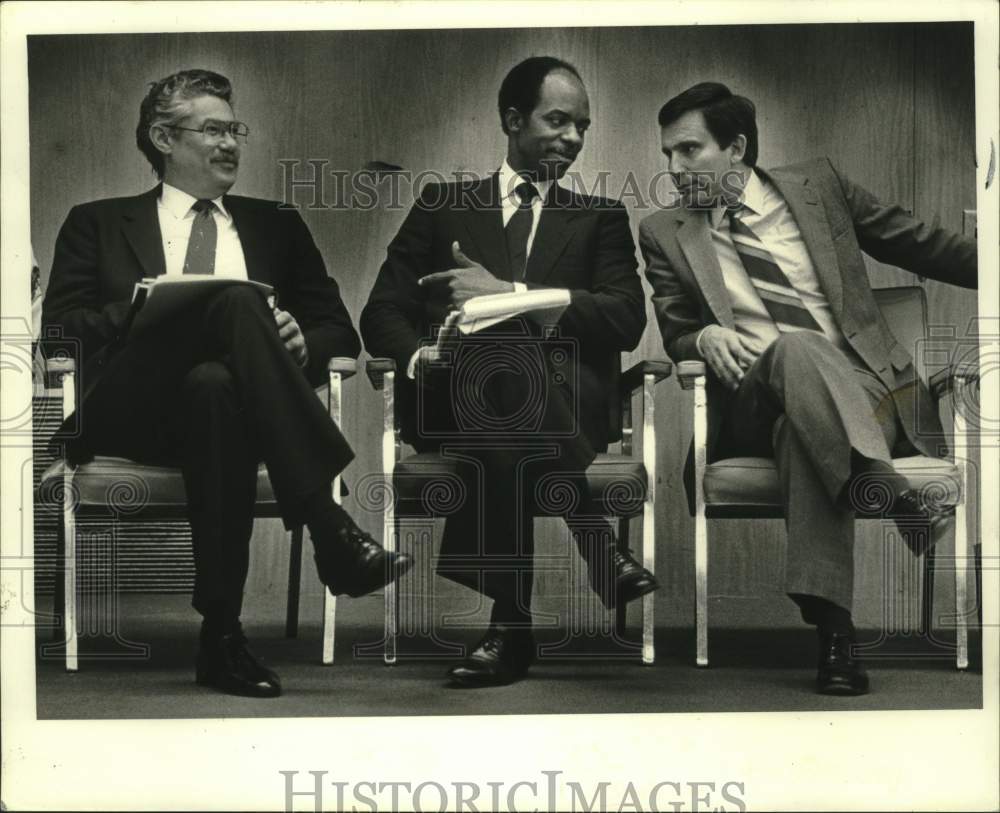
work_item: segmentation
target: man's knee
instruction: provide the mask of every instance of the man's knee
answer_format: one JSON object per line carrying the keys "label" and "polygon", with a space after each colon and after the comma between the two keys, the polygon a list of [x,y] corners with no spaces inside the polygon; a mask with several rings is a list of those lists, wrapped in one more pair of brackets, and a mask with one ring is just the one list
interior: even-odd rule
{"label": "man's knee", "polygon": [[182,383],[182,390],[189,401],[222,401],[234,402],[236,394],[235,382],[229,368],[223,363],[219,361],[207,361],[199,364],[191,369],[185,376]]}
{"label": "man's knee", "polygon": [[797,369],[814,367],[817,361],[828,356],[836,350],[826,337],[813,331],[796,331],[788,333],[783,333],[765,350],[765,355],[769,355],[771,363],[782,368],[792,367]]}
{"label": "man's knee", "polygon": [[224,288],[213,295],[210,300],[210,309],[215,311],[232,312],[242,315],[251,312],[265,315],[269,313],[267,301],[260,291],[249,285],[232,285]]}

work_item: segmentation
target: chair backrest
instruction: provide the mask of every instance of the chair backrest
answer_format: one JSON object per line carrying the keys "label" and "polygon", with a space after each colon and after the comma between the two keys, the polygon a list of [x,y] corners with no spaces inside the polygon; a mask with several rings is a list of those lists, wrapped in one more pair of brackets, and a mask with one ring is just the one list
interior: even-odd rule
{"label": "chair backrest", "polygon": [[899,287],[873,289],[874,297],[890,330],[900,345],[914,357],[916,371],[922,380],[927,381],[927,376],[924,354],[918,351],[927,336],[928,316],[925,290],[919,286],[903,286]]}

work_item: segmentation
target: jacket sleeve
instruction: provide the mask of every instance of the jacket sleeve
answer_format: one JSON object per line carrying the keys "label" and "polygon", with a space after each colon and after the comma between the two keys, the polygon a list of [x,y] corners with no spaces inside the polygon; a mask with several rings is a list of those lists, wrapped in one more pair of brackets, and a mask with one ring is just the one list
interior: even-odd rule
{"label": "jacket sleeve", "polygon": [[130,309],[130,300],[102,302],[102,289],[100,279],[100,231],[93,207],[84,205],[72,208],[61,228],[56,241],[53,264],[43,303],[43,336],[49,328],[57,328],[63,340],[78,345],[75,354],[80,364],[101,348],[117,338]]}
{"label": "jacket sleeve", "polygon": [[[871,192],[855,184],[839,172],[831,163],[830,168],[838,182],[848,208],[859,247],[867,254],[876,260],[902,268],[915,274],[965,288],[976,288],[978,284],[977,247],[975,240],[945,229],[926,224],[910,215],[899,206],[882,204]],[[836,224],[830,226],[836,231]]]}
{"label": "jacket sleeve", "polygon": [[[559,324],[563,334],[577,339],[583,347],[592,347],[606,350],[630,351],[638,345],[646,324],[645,300],[635,254],[635,245],[629,225],[627,212],[621,203],[616,202],[598,211],[591,280],[589,288],[574,288],[570,290],[571,302],[560,318]],[[532,288],[542,286],[528,284]]]}
{"label": "jacket sleeve", "polygon": [[440,188],[435,185],[429,185],[414,204],[396,235],[388,246],[386,258],[381,267],[360,320],[360,327],[366,349],[372,356],[393,358],[399,371],[405,371],[410,359],[419,347],[421,326],[425,312],[425,295],[418,282],[420,278],[430,272],[433,234],[433,200],[439,200]]}
{"label": "jacket sleeve", "polygon": [[327,380],[326,366],[329,359],[335,357],[357,358],[361,350],[360,339],[341,297],[338,284],[327,272],[324,262],[308,228],[297,210],[280,210],[279,216],[285,219],[284,229],[289,238],[287,246],[286,268],[289,274],[288,284],[282,286],[279,306],[290,311],[299,323],[308,349],[309,360],[305,371],[307,379],[316,387]]}
{"label": "jacket sleeve", "polygon": [[684,287],[669,259],[652,232],[648,219],[640,224],[639,233],[640,248],[645,262],[645,274],[653,290],[652,299],[654,310],[663,340],[664,349],[673,361],[703,360],[696,346],[697,336],[706,325],[702,320],[697,302],[693,298],[691,292]]}

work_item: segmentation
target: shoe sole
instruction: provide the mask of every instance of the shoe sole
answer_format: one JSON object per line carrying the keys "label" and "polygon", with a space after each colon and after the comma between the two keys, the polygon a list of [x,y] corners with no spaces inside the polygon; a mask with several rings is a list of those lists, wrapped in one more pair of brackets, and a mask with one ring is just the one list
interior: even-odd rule
{"label": "shoe sole", "polygon": [[527,671],[523,673],[503,680],[499,680],[472,676],[462,677],[452,675],[448,675],[447,678],[451,686],[466,688],[484,688],[505,686],[510,685],[521,680],[526,677]]}
{"label": "shoe sole", "polygon": [[610,602],[598,593],[602,605],[607,609],[615,609],[619,603],[627,604],[659,589],[660,585],[655,579],[648,581],[644,576],[633,581],[629,581],[616,585],[615,602]]}
{"label": "shoe sole", "polygon": [[869,693],[869,688],[858,689],[844,685],[839,686],[834,686],[818,687],[817,692],[820,694],[830,696],[861,696]]}
{"label": "shoe sole", "polygon": [[195,681],[197,685],[208,688],[233,696],[246,697],[256,699],[264,699],[277,697],[282,694],[280,686],[272,692],[262,693],[257,693],[246,691],[240,691],[234,690],[221,686],[210,678],[202,675],[196,675]]}
{"label": "shoe sole", "polygon": [[385,573],[378,574],[379,578],[374,578],[353,592],[349,591],[342,591],[336,595],[346,595],[352,598],[362,597],[371,593],[396,581],[404,575],[413,567],[414,561],[412,557],[407,554],[400,554],[396,559],[391,572],[387,579]]}

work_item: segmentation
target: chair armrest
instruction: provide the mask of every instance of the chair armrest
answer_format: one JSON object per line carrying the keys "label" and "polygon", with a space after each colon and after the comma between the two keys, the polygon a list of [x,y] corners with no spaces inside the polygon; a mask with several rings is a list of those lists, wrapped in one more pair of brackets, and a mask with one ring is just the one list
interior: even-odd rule
{"label": "chair armrest", "polygon": [[372,358],[366,364],[366,373],[374,389],[379,390],[383,389],[384,385],[384,376],[388,373],[394,373],[396,369],[396,364],[394,360],[389,358]]}
{"label": "chair armrest", "polygon": [[654,375],[654,384],[670,376],[673,369],[673,364],[665,360],[642,360],[621,374],[620,383],[620,393],[624,396],[634,392],[643,386],[646,375]]}
{"label": "chair armrest", "polygon": [[705,362],[699,361],[684,361],[677,364],[677,374],[678,380],[684,390],[691,390],[695,384],[695,379],[706,376],[706,366]]}
{"label": "chair armrest", "polygon": [[62,389],[63,383],[63,377],[66,375],[75,375],[77,366],[74,358],[54,357],[45,360],[45,385],[47,389]]}
{"label": "chair armrest", "polygon": [[953,390],[956,382],[960,381],[965,384],[979,383],[979,369],[978,360],[964,360],[933,375],[930,379],[929,386],[935,398],[939,399]]}
{"label": "chair armrest", "polygon": [[357,360],[349,357],[333,357],[327,363],[327,369],[328,373],[339,373],[342,379],[346,380],[356,374],[357,370]]}

